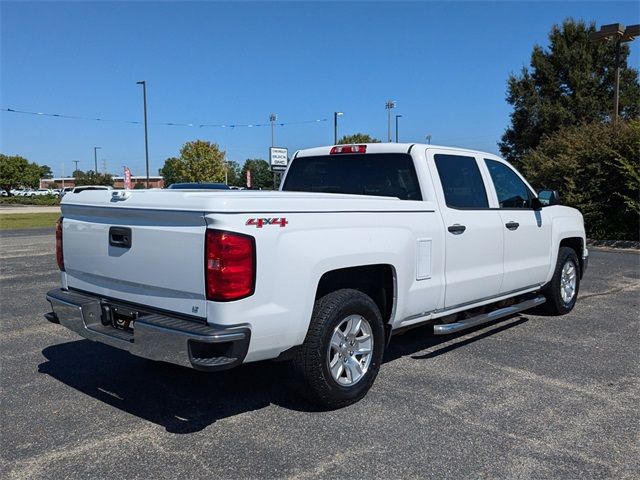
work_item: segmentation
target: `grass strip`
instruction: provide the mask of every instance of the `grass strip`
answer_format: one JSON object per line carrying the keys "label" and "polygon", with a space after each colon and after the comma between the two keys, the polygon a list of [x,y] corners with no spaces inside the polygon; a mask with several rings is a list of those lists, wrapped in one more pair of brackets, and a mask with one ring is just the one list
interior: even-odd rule
{"label": "grass strip", "polygon": [[14,214],[8,214],[4,215],[0,214],[0,230],[17,229],[24,229],[50,227],[54,228],[57,220],[60,216],[60,214],[55,212],[51,212],[47,213],[36,213]]}

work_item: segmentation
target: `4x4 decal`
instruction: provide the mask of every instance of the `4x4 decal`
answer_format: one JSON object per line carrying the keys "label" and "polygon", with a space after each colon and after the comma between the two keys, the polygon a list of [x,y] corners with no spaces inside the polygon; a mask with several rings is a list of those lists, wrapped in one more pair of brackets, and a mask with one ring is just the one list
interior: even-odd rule
{"label": "4x4 decal", "polygon": [[251,218],[247,220],[246,225],[251,226],[255,226],[258,228],[262,228],[266,225],[278,225],[282,228],[286,227],[288,223],[287,218],[281,217],[283,218]]}

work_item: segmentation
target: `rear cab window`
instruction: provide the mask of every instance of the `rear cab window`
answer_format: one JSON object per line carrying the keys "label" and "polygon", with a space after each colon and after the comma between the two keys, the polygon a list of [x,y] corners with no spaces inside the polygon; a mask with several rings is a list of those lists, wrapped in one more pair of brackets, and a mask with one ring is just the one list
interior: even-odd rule
{"label": "rear cab window", "polygon": [[293,160],[288,170],[282,189],[284,191],[334,193],[391,197],[396,197],[402,200],[423,200],[412,157],[408,154],[394,153],[366,153],[364,154],[350,154],[298,157]]}

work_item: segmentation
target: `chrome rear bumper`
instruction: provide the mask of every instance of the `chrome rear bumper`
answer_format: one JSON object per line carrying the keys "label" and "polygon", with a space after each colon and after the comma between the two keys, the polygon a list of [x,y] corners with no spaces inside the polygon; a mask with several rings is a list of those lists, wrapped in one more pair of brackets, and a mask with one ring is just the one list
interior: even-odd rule
{"label": "chrome rear bumper", "polygon": [[109,317],[114,305],[110,301],[94,295],[61,289],[53,289],[45,295],[52,307],[52,312],[44,315],[50,322],[58,323],[86,338],[128,351],[133,354],[142,357],[208,371],[228,369],[241,364],[248,350],[251,330],[245,325],[229,327],[212,326],[185,319],[147,310],[139,310],[134,306],[126,306],[127,311],[134,314],[133,332],[114,328]]}

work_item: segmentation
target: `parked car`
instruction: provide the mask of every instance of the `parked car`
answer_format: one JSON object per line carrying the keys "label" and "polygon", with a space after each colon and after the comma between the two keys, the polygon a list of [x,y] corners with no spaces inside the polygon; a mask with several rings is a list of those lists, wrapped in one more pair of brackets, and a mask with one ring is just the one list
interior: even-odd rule
{"label": "parked car", "polygon": [[91,339],[149,358],[212,372],[266,359],[291,360],[311,399],[324,407],[338,408],[360,400],[373,385],[391,335],[417,325],[432,324],[434,335],[458,332],[535,307],[545,308],[549,314],[562,315],[573,310],[589,259],[582,216],[576,209],[554,204],[553,195],[545,194],[546,206],[519,172],[502,159],[490,153],[432,145],[395,143],[329,146],[298,151],[287,169],[279,192],[170,192],[164,191],[92,192],[64,197],[56,238],[57,261],[62,273],[62,287],[46,293],[53,311],[45,317]]}
{"label": "parked car", "polygon": [[43,188],[39,188],[39,189],[31,191],[29,196],[33,197],[36,196],[58,196],[58,192],[56,190],[52,189]]}
{"label": "parked car", "polygon": [[66,187],[62,189],[60,193],[60,197],[61,199],[65,196],[64,195],[72,191],[74,187]]}

